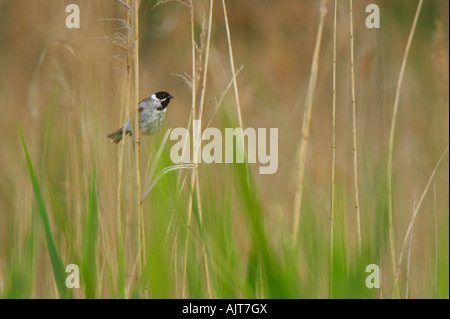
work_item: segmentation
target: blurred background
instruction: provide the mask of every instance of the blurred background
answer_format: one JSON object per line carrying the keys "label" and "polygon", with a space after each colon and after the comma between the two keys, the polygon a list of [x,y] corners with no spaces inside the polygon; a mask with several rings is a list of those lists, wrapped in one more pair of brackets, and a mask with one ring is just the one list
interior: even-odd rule
{"label": "blurred background", "polygon": [[[353,181],[349,14],[349,1],[338,0],[337,51],[335,264],[333,293],[329,294],[329,226],[331,182],[331,152],[333,20],[334,1],[329,1],[323,33],[316,92],[314,97],[303,200],[299,246],[294,250],[291,239],[297,166],[296,159],[301,133],[306,94],[319,18],[319,3],[312,0],[226,0],[235,67],[243,67],[237,78],[244,127],[278,128],[278,171],[272,175],[258,175],[259,164],[250,165],[254,193],[259,199],[265,239],[276,262],[274,277],[264,277],[271,262],[258,255],[260,245],[251,234],[241,182],[232,164],[199,165],[202,223],[193,222],[188,249],[187,288],[189,297],[249,298],[270,297],[309,298],[391,298],[393,276],[388,246],[386,170],[389,134],[397,82],[405,48],[418,1],[383,0],[353,1],[359,185],[363,248],[363,256],[357,256]],[[0,298],[56,298],[57,294],[20,137],[21,129],[44,196],[53,235],[65,266],[80,261],[90,182],[95,163],[98,207],[97,279],[96,298],[117,297],[117,193],[119,148],[105,137],[125,121],[127,96],[126,51],[114,42],[114,36],[126,34],[119,19],[126,19],[126,8],[118,1],[0,0],[0,128],[2,140],[0,155]],[[425,0],[407,62],[401,93],[394,148],[394,227],[397,255],[416,205],[438,160],[449,143],[448,41],[449,33],[448,0]],[[192,74],[190,10],[181,3],[171,2],[154,7],[156,1],[141,0],[139,23],[139,94],[141,99],[163,89],[176,97],[170,104],[161,132],[141,142],[142,176],[168,128],[187,127],[191,110],[191,89],[178,75]],[[176,171],[163,176],[144,203],[150,297],[181,298],[189,187],[178,185],[188,173]],[[410,255],[409,294],[410,298],[448,298],[449,248],[449,158],[446,154],[424,200],[414,226]],[[233,88],[228,91],[215,117],[216,103],[232,78],[222,3],[215,0],[203,123],[224,130],[236,117]],[[121,210],[124,215],[124,237],[126,296],[141,296],[135,285],[136,261],[134,155],[131,139],[125,141]],[[382,289],[370,290],[364,286],[366,264],[379,264],[382,272]],[[209,1],[194,1],[196,42],[201,43],[202,27],[208,16]],[[72,2],[80,5],[81,29],[67,29],[65,7]],[[380,6],[381,29],[367,29],[365,7],[372,2]],[[213,293],[208,293],[202,254],[206,246]],[[158,169],[171,165],[169,154],[173,141],[167,141]],[[405,298],[405,260],[401,277],[401,295]],[[84,289],[77,289],[73,296],[84,299]]]}

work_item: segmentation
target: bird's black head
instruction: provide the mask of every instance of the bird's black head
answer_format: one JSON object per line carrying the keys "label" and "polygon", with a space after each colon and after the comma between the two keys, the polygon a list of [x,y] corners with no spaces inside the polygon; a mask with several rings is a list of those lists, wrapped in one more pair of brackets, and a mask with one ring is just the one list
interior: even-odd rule
{"label": "bird's black head", "polygon": [[154,94],[155,98],[156,98],[161,101],[162,108],[160,109],[165,109],[168,105],[171,99],[173,99],[173,96],[172,96],[168,93],[164,91],[161,91]]}

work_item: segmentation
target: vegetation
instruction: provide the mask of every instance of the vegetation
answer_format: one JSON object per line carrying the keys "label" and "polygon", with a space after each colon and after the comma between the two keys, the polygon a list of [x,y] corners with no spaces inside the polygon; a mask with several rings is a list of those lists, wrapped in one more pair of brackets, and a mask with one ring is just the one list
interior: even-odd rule
{"label": "vegetation", "polygon": [[[113,0],[80,1],[81,29],[67,29],[65,2],[0,0],[0,93],[2,150],[0,154],[0,298],[449,298],[449,183],[448,0],[380,2],[381,29],[366,29],[366,6],[374,1],[225,1],[201,0],[153,1]],[[174,164],[170,158],[169,128],[185,127],[192,131],[193,120],[202,120],[202,127],[278,128],[278,171],[272,175],[259,175],[257,164]],[[162,89],[174,95],[160,133],[146,138],[137,132],[116,146],[105,137],[128,117],[136,119],[136,102]],[[80,288],[67,289],[65,269],[70,263],[80,266]],[[368,289],[366,283],[368,264],[380,266],[380,288]]]}

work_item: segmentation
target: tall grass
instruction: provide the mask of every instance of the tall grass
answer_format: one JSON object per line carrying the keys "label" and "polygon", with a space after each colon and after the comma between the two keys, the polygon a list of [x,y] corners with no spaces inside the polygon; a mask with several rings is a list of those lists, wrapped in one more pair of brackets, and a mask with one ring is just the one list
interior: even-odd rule
{"label": "tall grass", "polygon": [[332,141],[331,145],[332,151],[332,158],[331,181],[331,189],[330,220],[330,257],[329,286],[328,290],[330,299],[332,296],[332,284],[333,270],[334,248],[334,218],[335,196],[335,177],[336,155],[336,129],[335,131],[336,125],[336,65],[337,56],[336,52],[337,26],[337,0],[335,0],[334,3],[333,33],[333,72],[332,95]]}
{"label": "tall grass", "polygon": [[356,236],[357,240],[358,250],[360,253],[361,247],[361,230],[360,213],[358,172],[357,148],[357,144],[356,103],[355,89],[354,54],[354,45],[353,22],[353,1],[349,0],[350,8],[349,7],[350,19],[350,54],[351,76],[351,98],[352,104],[353,144],[353,168],[354,184],[355,202]]}
{"label": "tall grass", "polygon": [[[124,154],[125,150],[124,146],[125,142],[118,145],[118,151],[119,157],[118,161],[117,184],[117,196],[116,200],[117,222],[117,266],[118,270],[117,279],[117,292],[118,298],[125,299],[125,276],[124,253],[123,221],[122,209],[121,205],[122,201],[122,186],[123,166]],[[126,38],[120,37],[122,43],[123,43],[126,50],[126,72],[127,76],[125,82],[129,85],[131,82],[130,77],[131,75],[130,52],[129,48],[131,47],[130,40],[130,32],[131,34],[130,21],[131,8],[129,5],[129,1],[125,2],[119,1],[124,7],[126,11],[125,28],[127,32]],[[129,109],[130,105],[129,101],[130,101],[129,95],[127,95],[125,106],[125,111],[124,115],[127,117],[131,115]],[[122,141],[126,136],[126,130],[123,130]],[[125,91],[129,94],[129,90]]]}
{"label": "tall grass", "polygon": [[[197,67],[195,35],[194,18],[195,20],[194,7],[192,0],[186,3],[190,10],[190,20],[191,42],[192,65],[191,86],[191,94],[192,98],[191,113],[190,118],[195,121],[196,117],[196,102],[197,80]],[[193,192],[195,185],[195,180],[196,176],[194,167],[191,173],[190,192],[188,207],[187,227],[185,245],[185,251],[183,271],[182,292],[182,296],[186,298],[187,265],[188,260],[189,244],[193,204],[194,197],[193,196]],[[193,151],[193,161],[195,164],[197,157],[197,153],[195,149]],[[192,131],[194,136],[194,128],[192,125]]]}
{"label": "tall grass", "polygon": [[83,241],[83,254],[81,271],[85,287],[85,294],[86,298],[96,298],[97,294],[97,283],[98,279],[97,270],[97,263],[96,259],[98,234],[98,206],[96,188],[96,169],[94,165],[94,171],[90,185],[88,207],[86,215],[86,220]]}
{"label": "tall grass", "polygon": [[394,279],[394,283],[393,296],[398,298],[399,287],[398,289],[399,281],[400,269],[403,259],[403,255],[406,248],[408,244],[408,239],[412,232],[413,226],[421,205],[428,190],[433,180],[437,170],[442,160],[449,150],[448,145],[447,147],[440,157],[435,167],[421,196],[417,204],[414,209],[411,220],[409,224],[401,246],[401,248],[397,262],[396,270]]}
{"label": "tall grass", "polygon": [[[6,73],[17,70],[8,81],[0,74],[0,100],[4,117],[0,118],[4,142],[0,165],[0,298],[363,298],[403,297],[414,298],[448,298],[448,151],[441,152],[448,144],[448,93],[438,89],[436,84],[447,80],[428,67],[427,53],[433,48],[428,31],[435,27],[432,11],[449,5],[436,1],[422,6],[430,18],[408,24],[416,9],[403,2],[390,1],[382,15],[382,29],[371,31],[360,25],[366,16],[360,4],[351,11],[350,2],[334,1],[334,15],[325,14],[332,1],[316,3],[293,1],[262,2],[240,1],[167,1],[150,2],[101,0],[80,3],[81,12],[92,12],[80,30],[62,30],[50,20],[47,28],[31,29],[26,18],[22,27],[11,25],[11,51],[1,44],[7,39],[0,33],[0,62]],[[184,126],[194,135],[194,120],[202,120],[202,127],[217,127],[223,132],[225,127],[279,128],[279,170],[272,176],[258,175],[258,164],[185,163],[174,165],[170,157],[170,128]],[[166,90],[176,97],[169,106],[161,132],[147,139],[136,133],[114,146],[104,136],[130,117],[136,123],[137,100],[159,90]],[[391,96],[395,96],[395,111],[403,100],[411,109],[393,121],[396,127],[395,158],[390,150]],[[67,264],[79,264],[81,271],[81,289],[68,289],[65,284]],[[380,265],[381,289],[370,289],[365,286],[367,264]],[[0,18],[31,14],[18,2],[8,2],[7,10],[0,10]],[[61,11],[37,0],[32,14],[38,17]],[[403,162],[387,184],[385,156]],[[390,268],[391,240],[394,236],[403,240],[400,251],[394,251],[394,269]],[[36,43],[47,43],[43,54],[40,46],[22,41],[24,29],[35,35]],[[362,190],[356,197],[364,216],[355,223],[355,184]],[[358,131],[358,158],[351,155],[357,125]],[[30,76],[21,70],[35,70],[29,86],[25,84]],[[447,48],[448,38],[440,36],[440,47]],[[354,27],[354,39],[349,46],[348,31]],[[398,86],[395,66],[402,64]],[[295,108],[295,98],[305,102],[302,108]],[[395,216],[390,212],[391,199],[395,199]],[[408,66],[402,46],[407,41]],[[17,122],[23,129],[23,139],[17,133]],[[355,97],[365,105],[357,108]],[[413,32],[420,46],[411,41]],[[434,181],[433,196],[427,196]],[[22,99],[29,93],[29,105]],[[360,179],[355,183],[355,167]],[[352,104],[352,109],[337,107]],[[431,209],[433,214],[418,214]]]}
{"label": "tall grass", "polygon": [[298,160],[297,177],[295,197],[294,208],[293,238],[295,242],[297,239],[300,225],[302,200],[305,176],[305,171],[308,141],[311,119],[312,108],[317,79],[319,63],[319,58],[324,21],[327,10],[326,3],[327,5],[327,0],[322,0],[320,3],[320,19],[317,32],[313,58],[311,66],[311,71],[309,81],[307,97],[306,97],[301,136],[298,154]]}
{"label": "tall grass", "polygon": [[391,255],[391,259],[394,270],[395,268],[395,241],[394,237],[393,214],[393,193],[392,188],[393,160],[394,140],[398,109],[399,105],[400,93],[407,60],[412,41],[421,9],[423,4],[423,0],[419,0],[417,8],[407,42],[403,57],[396,89],[394,105],[389,137],[387,172],[388,210],[389,208],[389,239]]}
{"label": "tall grass", "polygon": [[47,246],[48,252],[50,259],[54,278],[59,297],[62,298],[70,298],[72,295],[71,291],[65,286],[65,269],[52,232],[46,207],[40,187],[31,161],[23,135],[21,135],[23,147],[26,159],[32,185],[38,207],[37,209],[43,225]]}

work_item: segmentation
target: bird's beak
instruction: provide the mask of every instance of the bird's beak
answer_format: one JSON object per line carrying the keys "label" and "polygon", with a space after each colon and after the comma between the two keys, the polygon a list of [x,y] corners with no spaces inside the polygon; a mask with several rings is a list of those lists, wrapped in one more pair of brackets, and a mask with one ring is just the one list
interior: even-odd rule
{"label": "bird's beak", "polygon": [[174,97],[170,95],[168,97],[169,99],[173,99]]}

